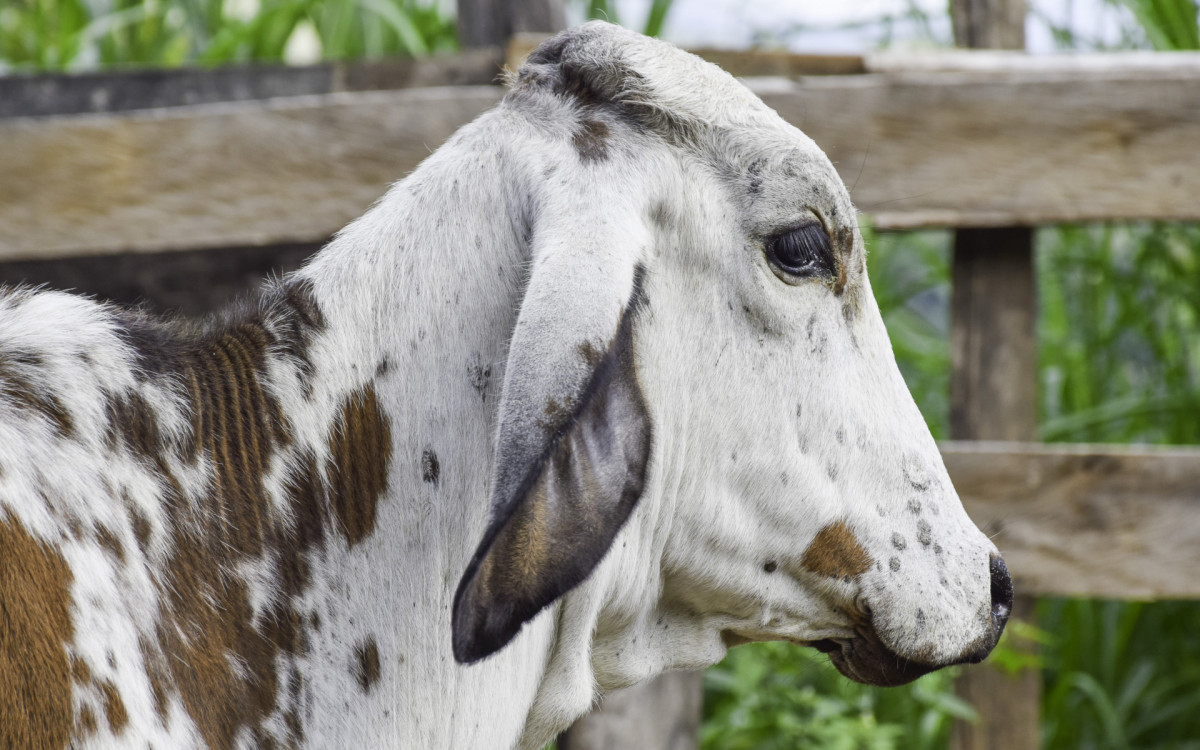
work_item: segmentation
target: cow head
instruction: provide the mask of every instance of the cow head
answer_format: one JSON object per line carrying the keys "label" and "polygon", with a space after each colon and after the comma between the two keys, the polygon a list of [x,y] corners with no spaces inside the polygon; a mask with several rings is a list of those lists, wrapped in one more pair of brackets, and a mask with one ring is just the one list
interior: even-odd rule
{"label": "cow head", "polygon": [[585,579],[607,553],[635,507],[659,572],[656,606],[692,623],[693,631],[722,645],[781,638],[825,650],[843,674],[868,684],[900,684],[939,666],[982,659],[996,643],[1011,607],[1012,584],[995,548],[967,517],[946,474],[939,452],[897,369],[865,269],[866,254],[848,193],[825,154],[726,73],[670,46],[605,24],[590,24],[546,42],[520,71],[504,107],[532,141],[523,157],[531,255],[528,281],[510,347],[499,414],[490,523],[455,598],[453,644],[459,662],[473,662],[503,647],[532,616]]}

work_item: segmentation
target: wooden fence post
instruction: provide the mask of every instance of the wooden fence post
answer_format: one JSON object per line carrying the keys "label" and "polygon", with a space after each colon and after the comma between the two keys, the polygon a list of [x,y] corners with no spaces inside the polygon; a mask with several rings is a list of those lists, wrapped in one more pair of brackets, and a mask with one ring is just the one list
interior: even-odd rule
{"label": "wooden fence post", "polygon": [[[1035,431],[1035,357],[1034,334],[1035,292],[1032,257],[1033,231],[1029,228],[1003,228],[999,229],[960,229],[955,232],[953,271],[952,328],[953,372],[951,386],[951,435],[957,439],[1030,440]],[[1028,668],[1013,676],[986,665],[966,668],[956,685],[957,693],[980,710],[980,723],[957,722],[952,747],[956,750],[1037,750],[1040,734],[1040,673]],[[1033,597],[1017,596],[1012,617],[1028,621],[1033,618]]]}
{"label": "wooden fence post", "polygon": [[460,45],[464,48],[496,46],[504,47],[514,34],[525,32],[555,33],[567,27],[562,0],[457,0],[457,27]]}
{"label": "wooden fence post", "polygon": [[664,674],[641,686],[613,692],[606,697],[600,709],[578,720],[558,741],[558,750],[623,750],[627,748],[639,750],[694,750],[697,746],[702,703],[701,672],[673,672]]}
{"label": "wooden fence post", "polygon": [[[1027,226],[989,229],[960,228],[955,232],[953,253],[952,328],[951,434],[952,438],[1032,441],[1036,433],[1036,362],[1035,329],[1036,291],[1033,260],[1033,230]],[[1014,675],[1002,673],[998,668],[985,666],[966,669],[956,685],[957,693],[980,710],[979,723],[957,722],[952,741],[953,750],[1036,750],[1040,744],[1041,675],[1034,669],[1025,669]],[[952,0],[954,30],[958,46],[995,49],[1024,49],[1025,0]],[[1017,594],[1012,617],[1031,622],[1034,614],[1034,598]]]}

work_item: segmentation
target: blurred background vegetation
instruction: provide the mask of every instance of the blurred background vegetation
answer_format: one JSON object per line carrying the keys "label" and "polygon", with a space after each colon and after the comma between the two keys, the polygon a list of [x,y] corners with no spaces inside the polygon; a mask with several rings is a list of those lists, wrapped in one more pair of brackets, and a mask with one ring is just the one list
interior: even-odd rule
{"label": "blurred background vegetation", "polygon": [[[1038,231],[1040,434],[1045,441],[1200,444],[1200,227],[1180,224],[1124,223],[1043,228]],[[0,7],[0,72],[74,71],[123,66],[212,65],[247,61],[290,62],[426,54],[457,49],[450,9],[434,0],[6,0]],[[1009,669],[1041,668],[1045,685],[1043,734],[1046,750],[1200,749],[1200,602],[1129,603],[1046,598],[1039,605],[1037,628],[1015,623],[1006,638],[1034,638],[1042,644],[1035,664],[1003,644],[992,659]],[[905,688],[882,690],[854,684],[837,675],[821,654],[782,643],[737,648],[707,675],[702,746],[707,750],[946,748],[952,720],[975,715],[952,691],[953,672],[932,674]],[[949,359],[949,232],[874,234],[866,227],[871,279],[904,374],[936,437],[947,435]],[[1127,10],[1121,46],[1163,49],[1200,49],[1196,0],[1104,0]],[[672,0],[652,0],[640,30],[657,35],[671,11]],[[576,14],[622,21],[609,0],[576,1]],[[1062,49],[1089,49],[1097,46],[1066,27],[1050,27]],[[878,43],[886,45],[900,16],[885,16],[876,21]],[[910,3],[902,18],[933,28],[926,13]]]}

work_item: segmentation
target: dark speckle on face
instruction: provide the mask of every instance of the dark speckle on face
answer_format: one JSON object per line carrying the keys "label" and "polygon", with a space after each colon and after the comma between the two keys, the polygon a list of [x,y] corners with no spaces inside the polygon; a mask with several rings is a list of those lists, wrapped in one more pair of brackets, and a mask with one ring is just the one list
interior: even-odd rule
{"label": "dark speckle on face", "polygon": [[919,514],[922,509],[922,505],[920,500],[915,498],[911,498],[907,503],[907,507],[909,511],[915,514]]}
{"label": "dark speckle on face", "polygon": [[484,362],[477,352],[468,366],[468,377],[472,387],[479,393],[482,398],[486,403],[487,391],[491,375],[491,367],[490,363]]}
{"label": "dark speckle on face", "polygon": [[749,178],[749,192],[756,195],[761,189],[763,182],[762,173],[765,166],[765,160],[758,160],[751,164],[748,169]]}
{"label": "dark speckle on face", "polygon": [[892,543],[896,550],[902,551],[906,549],[907,545],[906,539],[898,533],[894,533],[892,536]]}
{"label": "dark speckle on face", "polygon": [[914,457],[910,457],[903,463],[903,469],[905,478],[913,489],[923,492],[929,488],[931,480],[929,475],[919,460]]}
{"label": "dark speckle on face", "polygon": [[368,638],[366,641],[356,646],[354,651],[353,668],[354,674],[361,689],[364,693],[369,693],[372,687],[378,682],[381,672],[379,653],[375,638]]}
{"label": "dark speckle on face", "polygon": [[894,572],[898,572],[901,566],[899,558],[895,557],[891,557],[889,561],[889,568]]}
{"label": "dark speckle on face", "polygon": [[596,120],[588,119],[581,123],[579,130],[573,135],[573,144],[581,160],[586,163],[602,161],[608,158],[608,144],[611,131],[606,123]]}
{"label": "dark speckle on face", "polygon": [[922,546],[927,547],[932,543],[932,536],[930,524],[923,519],[918,522],[917,530],[917,538]]}
{"label": "dark speckle on face", "polygon": [[439,460],[435,452],[431,449],[426,449],[422,455],[421,461],[422,477],[424,482],[437,485],[440,479],[440,465]]}

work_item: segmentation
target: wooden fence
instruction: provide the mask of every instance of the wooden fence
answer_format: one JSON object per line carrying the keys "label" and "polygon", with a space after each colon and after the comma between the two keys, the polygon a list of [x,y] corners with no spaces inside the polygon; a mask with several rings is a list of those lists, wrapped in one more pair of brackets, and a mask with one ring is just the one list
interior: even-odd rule
{"label": "wooden fence", "polygon": [[[500,49],[439,60],[315,68],[103,75],[80,78],[0,79],[0,262],[323,241],[372,202],[459,127],[499,101]],[[830,154],[861,208],[880,228],[955,227],[1022,227],[1066,221],[1130,219],[1200,220],[1200,172],[1192,162],[1200,149],[1200,55],[1101,55],[1034,59],[1011,53],[966,52],[923,56],[815,57],[706,52],[737,74],[748,74],[747,84]],[[950,441],[941,448],[966,508],[1005,554],[1019,591],[1029,594],[1147,598],[1200,596],[1200,450]],[[954,346],[963,388],[974,389],[964,424],[989,419],[988,393],[1012,389],[978,371],[982,347],[1032,349],[1030,298],[1017,325],[978,326]],[[1006,254],[1003,244],[973,243],[962,233],[956,281],[976,257],[985,271]],[[990,304],[987,290],[972,294],[964,282],[956,292],[956,311]],[[1031,411],[1032,390],[1022,387],[1016,397]]]}

